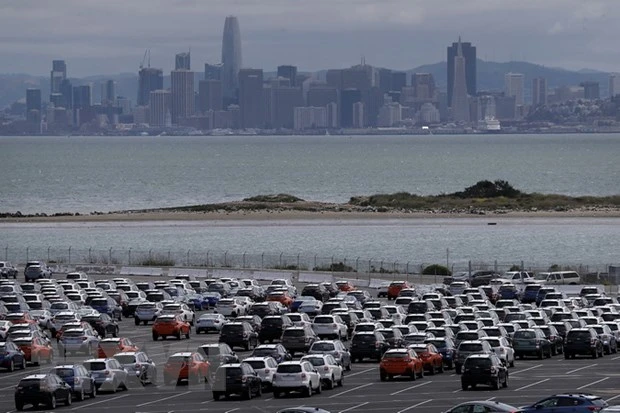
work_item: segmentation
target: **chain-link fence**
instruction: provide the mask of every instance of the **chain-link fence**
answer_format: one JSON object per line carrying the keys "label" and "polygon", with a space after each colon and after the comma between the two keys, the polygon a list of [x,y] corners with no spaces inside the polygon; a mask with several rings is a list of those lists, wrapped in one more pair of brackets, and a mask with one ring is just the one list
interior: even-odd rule
{"label": "chain-link fence", "polygon": [[517,260],[509,262],[496,260],[482,261],[467,260],[450,261],[448,257],[444,263],[415,261],[394,261],[360,257],[323,256],[308,254],[296,254],[266,252],[252,253],[211,250],[157,250],[117,249],[113,248],[105,249],[62,247],[15,247],[7,246],[0,253],[0,258],[18,265],[30,260],[43,260],[51,264],[74,265],[80,264],[97,265],[117,265],[167,267],[229,268],[238,269],[276,269],[298,271],[347,272],[353,273],[394,275],[394,279],[399,274],[420,274],[428,265],[437,264],[447,267],[452,273],[480,270],[492,270],[499,273],[516,269],[526,270],[535,272],[553,270],[574,270],[583,275],[595,276],[597,281],[606,276],[610,263],[590,264],[559,262],[539,263]]}

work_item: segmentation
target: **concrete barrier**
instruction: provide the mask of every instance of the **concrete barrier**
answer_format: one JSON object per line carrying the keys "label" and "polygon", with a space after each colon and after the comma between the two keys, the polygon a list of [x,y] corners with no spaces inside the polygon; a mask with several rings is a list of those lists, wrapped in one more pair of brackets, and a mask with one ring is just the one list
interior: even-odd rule
{"label": "concrete barrier", "polygon": [[180,275],[189,275],[197,277],[206,278],[209,272],[205,269],[187,268],[169,268],[168,272],[168,276],[173,277]]}
{"label": "concrete barrier", "polygon": [[312,283],[333,282],[333,277],[331,273],[309,272],[300,272],[298,278],[299,282]]}
{"label": "concrete barrier", "polygon": [[120,271],[120,275],[130,275],[151,276],[163,276],[164,272],[162,268],[146,267],[122,267]]}
{"label": "concrete barrier", "polygon": [[292,282],[292,273],[273,272],[261,271],[255,271],[251,278],[261,281],[272,281],[278,279],[285,279]]}
{"label": "concrete barrier", "polygon": [[[117,273],[117,267],[113,265],[78,265],[73,269],[76,271],[80,271],[84,272],[88,274],[109,274],[111,275]],[[70,270],[65,272],[71,272]]]}
{"label": "concrete barrier", "polygon": [[347,281],[355,287],[368,287],[369,285],[369,280],[365,279],[354,279],[342,278],[334,277],[334,282],[339,281]]}
{"label": "concrete barrier", "polygon": [[213,270],[209,271],[207,277],[212,278],[234,278],[238,279],[249,278],[253,278],[253,271],[244,270],[240,270],[218,269]]}
{"label": "concrete barrier", "polygon": [[389,285],[390,281],[383,279],[371,279],[368,285],[369,288],[376,288],[384,284],[384,283]]}

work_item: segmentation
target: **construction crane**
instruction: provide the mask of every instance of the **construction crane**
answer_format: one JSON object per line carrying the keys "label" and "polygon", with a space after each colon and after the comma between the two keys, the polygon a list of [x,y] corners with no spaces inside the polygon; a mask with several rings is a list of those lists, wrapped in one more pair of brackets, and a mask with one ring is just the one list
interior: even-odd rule
{"label": "construction crane", "polygon": [[[147,61],[148,66],[146,67],[150,68],[150,49],[145,49],[144,55],[139,67],[140,69],[144,68],[145,61]],[[148,57],[148,61],[147,59]]]}

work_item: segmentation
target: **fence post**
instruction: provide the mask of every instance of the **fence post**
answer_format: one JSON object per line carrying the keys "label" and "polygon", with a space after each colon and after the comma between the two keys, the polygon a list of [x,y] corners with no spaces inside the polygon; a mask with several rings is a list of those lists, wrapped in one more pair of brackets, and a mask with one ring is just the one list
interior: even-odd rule
{"label": "fence post", "polygon": [[89,260],[89,264],[93,264],[92,263],[91,253],[92,247],[89,247],[89,252],[88,250],[89,257],[88,262]]}
{"label": "fence post", "polygon": [[26,247],[26,261],[29,261],[29,247]]}
{"label": "fence post", "polygon": [[316,267],[317,269],[317,256],[315,253],[314,258],[314,265],[313,269],[314,271]]}
{"label": "fence post", "polygon": [[68,263],[70,266],[71,260],[71,245],[68,250]]}
{"label": "fence post", "polygon": [[110,248],[109,251],[109,263],[112,264],[112,248]]}
{"label": "fence post", "polygon": [[50,259],[50,251],[51,247],[48,246],[47,253],[47,260],[49,263]]}
{"label": "fence post", "polygon": [[521,262],[521,268],[520,266],[521,271],[524,271],[525,269],[524,265],[524,261],[522,259]]}
{"label": "fence post", "polygon": [[264,269],[264,251],[261,255],[261,269]]}
{"label": "fence post", "polygon": [[381,260],[380,263],[380,267],[379,272],[382,273],[384,271],[383,266],[383,260]]}
{"label": "fence post", "polygon": [[[149,249],[148,256],[149,261],[152,261],[152,249]],[[168,260],[170,257],[171,256],[168,256]]]}
{"label": "fence post", "polygon": [[357,273],[359,271],[358,266],[358,264],[360,257],[358,257],[356,258],[356,262],[355,267]]}
{"label": "fence post", "polygon": [[8,261],[8,244],[5,248],[5,261]]}
{"label": "fence post", "polygon": [[227,267],[227,258],[228,250],[226,250],[224,254],[224,267]]}
{"label": "fence post", "polygon": [[301,270],[300,269],[300,255],[298,252],[297,257],[297,271]]}
{"label": "fence post", "polygon": [[406,265],[406,271],[407,283],[409,280],[409,262],[407,262]]}
{"label": "fence post", "polygon": [[279,266],[281,270],[283,266],[282,258],[283,254],[283,253],[282,251],[279,256]]}
{"label": "fence post", "polygon": [[209,250],[207,250],[206,259],[206,266],[208,269],[209,265]]}
{"label": "fence post", "polygon": [[469,259],[468,264],[468,274],[471,278],[472,268],[471,259],[470,261]]}
{"label": "fence post", "polygon": [[372,259],[373,258],[369,259],[368,264],[368,278],[370,284],[371,274],[371,267]]}
{"label": "fence post", "polygon": [[191,249],[190,251],[188,248],[187,255],[186,265],[189,266],[190,254]]}
{"label": "fence post", "polygon": [[498,271],[498,264],[496,259],[494,262],[494,272],[497,273]]}
{"label": "fence post", "polygon": [[242,268],[245,269],[246,267],[245,262],[246,254],[246,253],[245,250],[242,256]]}
{"label": "fence post", "polygon": [[[128,265],[131,266],[131,246],[128,250]],[[150,262],[150,259],[149,260]]]}
{"label": "fence post", "polygon": [[396,268],[398,261],[395,261],[393,264],[393,280],[397,279],[396,278]]}

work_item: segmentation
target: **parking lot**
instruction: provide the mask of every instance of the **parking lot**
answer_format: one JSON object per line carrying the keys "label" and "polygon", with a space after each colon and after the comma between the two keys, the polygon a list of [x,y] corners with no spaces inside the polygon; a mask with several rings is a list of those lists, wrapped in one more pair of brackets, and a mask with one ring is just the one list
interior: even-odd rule
{"label": "parking lot", "polygon": [[[299,396],[274,399],[270,392],[265,392],[261,398],[247,401],[232,397],[228,400],[214,401],[208,384],[190,385],[135,385],[125,392],[103,394],[68,407],[58,407],[59,411],[120,412],[186,412],[205,411],[222,413],[233,412],[275,412],[280,408],[303,405],[323,408],[331,412],[382,412],[389,413],[412,412],[442,412],[459,403],[470,400],[497,400],[516,406],[528,405],[552,394],[563,392],[586,392],[599,395],[612,404],[620,404],[620,355],[611,354],[596,360],[585,358],[566,360],[562,355],[543,360],[517,360],[515,368],[510,369],[508,388],[494,391],[482,386],[474,390],[462,391],[459,376],[451,370],[413,382],[408,380],[380,381],[377,362],[354,363],[352,371],[346,373],[344,387],[323,391],[320,395],[304,398]],[[179,351],[194,351],[200,344],[217,342],[218,334],[198,335],[193,331],[190,339],[158,341],[153,343],[151,336],[151,326],[135,326],[132,318],[121,321],[120,336],[128,337],[146,351],[159,368],[160,378],[162,367],[169,355]],[[29,366],[26,371],[0,372],[0,411],[14,412],[13,390],[20,378],[29,374],[48,371],[50,367],[44,364],[40,367]],[[83,356],[61,359],[57,355],[56,364],[77,363],[84,360]],[[242,359],[250,353],[234,349]]]}

